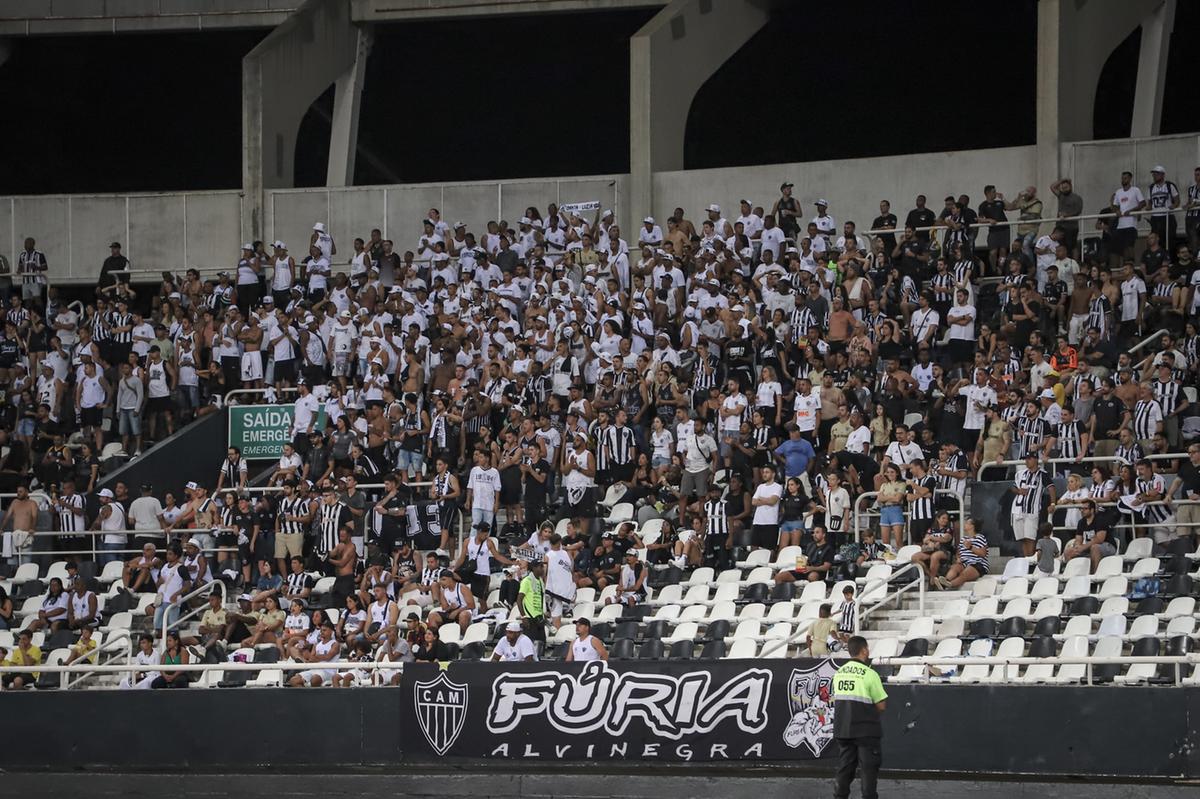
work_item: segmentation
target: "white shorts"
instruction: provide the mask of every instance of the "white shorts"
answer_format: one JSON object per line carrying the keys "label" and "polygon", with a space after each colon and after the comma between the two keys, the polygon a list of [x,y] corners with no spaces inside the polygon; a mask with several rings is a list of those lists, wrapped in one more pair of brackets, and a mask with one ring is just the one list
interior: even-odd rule
{"label": "white shorts", "polygon": [[433,600],[431,594],[418,591],[413,591],[402,595],[405,600],[406,604],[421,607],[427,607],[433,604]]}
{"label": "white shorts", "polygon": [[332,376],[339,377],[348,376],[350,372],[351,352],[335,352],[332,367]]}
{"label": "white shorts", "polygon": [[683,530],[678,533],[677,538],[680,543],[686,544],[693,540],[696,536],[696,532],[693,530]]}
{"label": "white shorts", "polygon": [[263,376],[262,352],[247,352],[242,354],[241,359],[241,379],[247,382],[261,380]]}
{"label": "white shorts", "polygon": [[574,603],[547,594],[545,597],[546,603],[546,615],[551,618],[561,618],[569,613],[572,608]]}
{"label": "white shorts", "polygon": [[314,669],[300,672],[299,676],[303,679],[305,683],[310,683],[315,676],[319,676],[324,684],[328,684],[332,682],[336,674],[336,670],[320,670]]}
{"label": "white shorts", "polygon": [[1035,540],[1037,537],[1037,531],[1039,518],[1038,514],[1014,513],[1012,516],[1012,523],[1015,540]]}

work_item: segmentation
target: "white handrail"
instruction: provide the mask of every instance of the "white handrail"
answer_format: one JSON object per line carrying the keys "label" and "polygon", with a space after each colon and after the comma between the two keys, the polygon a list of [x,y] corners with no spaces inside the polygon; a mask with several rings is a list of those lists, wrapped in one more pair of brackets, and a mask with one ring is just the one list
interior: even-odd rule
{"label": "white handrail", "polygon": [[[113,633],[112,638],[107,638],[97,649],[97,657],[107,652],[111,653],[111,657],[97,663],[96,665],[112,664],[118,661],[128,663],[133,660],[134,643],[130,630],[120,630]],[[62,681],[61,688],[66,689],[79,686],[94,675],[89,673],[73,681],[70,680],[70,674],[66,675]],[[113,651],[112,645],[122,640],[126,640],[126,646],[119,651]]]}
{"label": "white handrail", "polygon": [[[211,594],[214,586],[218,587],[222,600],[222,607],[225,603],[227,598],[227,590],[224,582],[220,580],[211,580],[178,599],[177,603],[169,603],[170,605],[177,606],[183,609],[187,601],[198,596]],[[187,613],[181,615],[173,622],[169,621],[171,615],[169,611],[164,611],[161,632],[161,637],[165,639],[169,630],[181,626],[183,622],[202,613],[206,606],[190,609]]]}
{"label": "white handrail", "polygon": [[[1042,465],[1049,464],[1106,463],[1110,462],[1122,465],[1132,465],[1128,461],[1114,455],[1115,456],[1088,456],[1081,459],[1071,458],[1047,458],[1039,461]],[[998,461],[983,462],[976,473],[976,481],[983,482],[982,475],[984,470],[990,468],[1007,468],[1013,466],[1019,466],[1024,464],[1024,458]]]}
{"label": "white handrail", "polygon": [[[968,227],[972,229],[977,229],[995,227],[1009,227],[1023,225],[1039,225],[1047,223],[1055,223],[1119,217],[1119,213],[1096,213],[1062,217],[1041,217],[1034,219],[1020,219],[995,222],[989,221],[978,221]],[[1128,215],[1138,217],[1161,214],[1173,214],[1187,210],[1182,206],[1174,209],[1151,209],[1130,212]],[[859,235],[868,235],[903,234],[905,227],[899,225],[895,228],[885,229],[876,229],[865,231]],[[914,228],[914,232],[929,232],[937,230],[949,229],[945,223]]]}
{"label": "white handrail", "polygon": [[1087,665],[1086,681],[1089,686],[1093,685],[1092,667],[1100,665],[1133,665],[1142,664],[1175,665],[1175,685],[1181,682],[1180,667],[1192,664],[1200,664],[1200,654],[1192,653],[1179,656],[1125,656],[1103,657],[1081,656],[1054,656],[1041,658],[1028,656],[1010,657],[987,656],[983,657],[959,656],[951,657],[929,656],[903,657],[888,657],[871,660],[873,665],[904,666],[908,665],[931,666],[949,665],[958,666],[980,665],[1025,666],[1042,664],[1065,665]]}
{"label": "white handrail", "polygon": [[911,569],[916,573],[916,579],[898,587],[895,592],[887,594],[873,605],[862,610],[856,623],[856,633],[857,631],[857,622],[864,619],[876,610],[887,604],[894,602],[897,608],[904,593],[913,590],[913,586],[917,585],[918,595],[918,611],[924,616],[925,604],[925,574],[916,564],[909,562],[894,570],[889,578],[889,583],[896,577]]}

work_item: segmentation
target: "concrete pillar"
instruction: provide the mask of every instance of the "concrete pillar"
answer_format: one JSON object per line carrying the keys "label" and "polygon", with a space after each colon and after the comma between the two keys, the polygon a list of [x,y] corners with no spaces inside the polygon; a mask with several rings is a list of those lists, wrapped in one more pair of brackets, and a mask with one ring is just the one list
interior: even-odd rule
{"label": "concrete pillar", "polygon": [[630,207],[621,211],[626,230],[633,231],[645,214],[665,215],[670,209],[656,208],[653,195],[653,173],[684,168],[684,142],[689,108],[698,89],[769,20],[768,0],[672,0],[630,39],[630,162],[631,176]]}
{"label": "concrete pillar", "polygon": [[359,27],[357,54],[353,65],[340,76],[336,82],[327,177],[327,186],[353,186],[358,133],[359,113],[367,63],[373,40],[373,30],[368,26]]}
{"label": "concrete pillar", "polygon": [[1131,130],[1131,137],[1146,137],[1159,135],[1169,47],[1175,14],[1175,0],[1163,0],[1159,6],[1142,20],[1139,56]]}
{"label": "concrete pillar", "polygon": [[10,39],[4,39],[0,38],[0,66],[2,66],[8,59],[11,55],[12,49],[12,44]]}
{"label": "concrete pillar", "polygon": [[1038,4],[1037,38],[1036,161],[1036,183],[1039,193],[1048,193],[1048,187],[1058,178],[1061,140],[1059,91],[1060,77],[1060,0],[1041,0]]}
{"label": "concrete pillar", "polygon": [[[243,230],[246,238],[260,238],[265,233],[264,190],[292,186],[296,139],[302,119],[313,102],[336,81],[355,69],[360,50],[359,28],[350,20],[350,4],[344,0],[308,0],[243,59]],[[344,145],[339,160],[342,169],[353,167],[353,157],[346,158]],[[357,97],[350,111],[342,115],[353,123],[357,118]],[[353,134],[355,125],[341,129],[345,137]],[[351,78],[351,85],[361,86],[361,81]]]}

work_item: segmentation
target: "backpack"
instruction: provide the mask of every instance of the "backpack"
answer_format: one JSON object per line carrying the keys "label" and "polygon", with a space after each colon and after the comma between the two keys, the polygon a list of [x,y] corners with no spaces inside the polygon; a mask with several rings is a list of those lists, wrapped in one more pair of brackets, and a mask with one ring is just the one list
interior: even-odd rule
{"label": "backpack", "polygon": [[1157,577],[1150,576],[1139,578],[1135,583],[1129,595],[1129,599],[1137,601],[1150,597],[1157,596],[1161,587],[1161,580]]}

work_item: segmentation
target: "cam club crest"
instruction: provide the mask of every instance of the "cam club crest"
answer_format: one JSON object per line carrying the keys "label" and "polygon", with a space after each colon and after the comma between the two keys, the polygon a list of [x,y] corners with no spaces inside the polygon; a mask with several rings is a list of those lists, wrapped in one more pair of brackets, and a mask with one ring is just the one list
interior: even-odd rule
{"label": "cam club crest", "polygon": [[414,705],[418,724],[431,747],[439,756],[444,755],[453,745],[463,730],[467,714],[468,698],[468,685],[452,682],[445,671],[439,671],[435,679],[416,682],[414,688]]}
{"label": "cam club crest", "polygon": [[836,667],[832,660],[828,658],[809,669],[793,669],[787,683],[789,711],[791,718],[783,734],[784,742],[791,748],[807,747],[818,758],[833,739],[833,722],[832,683]]}

